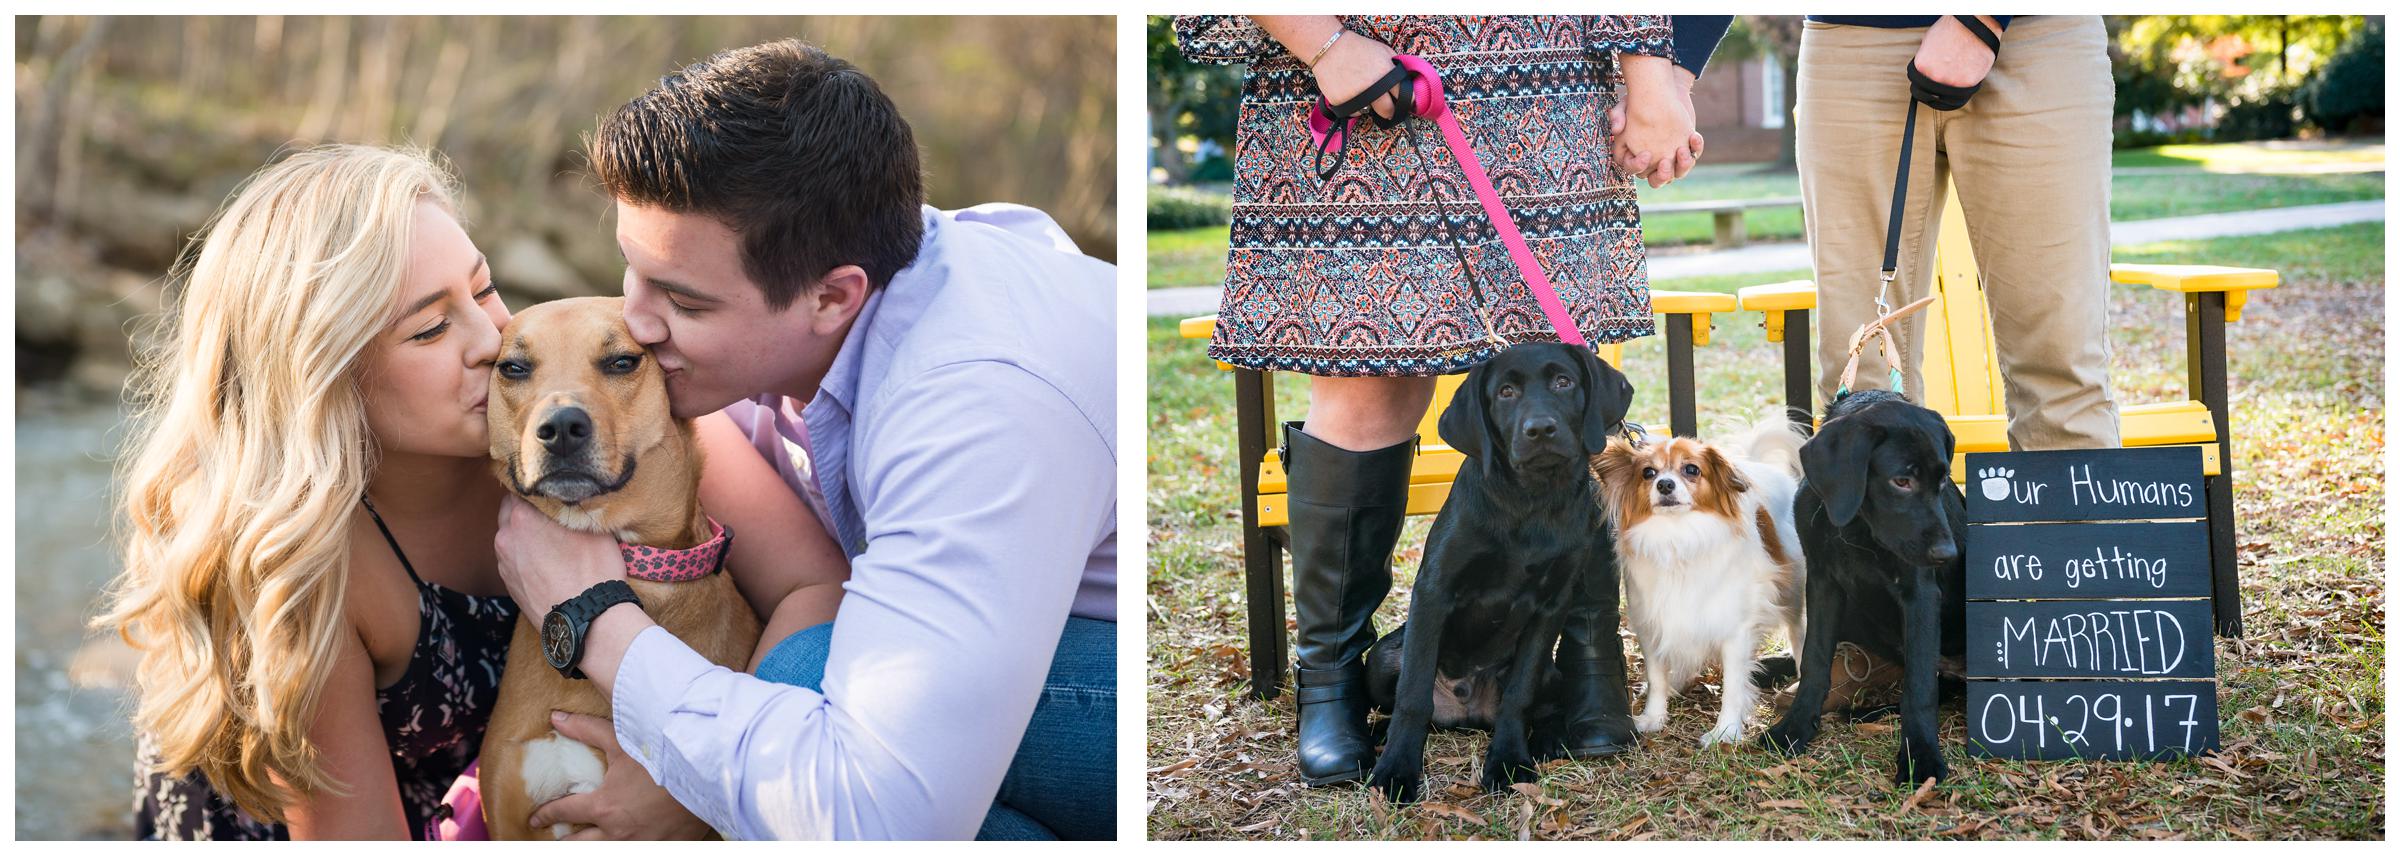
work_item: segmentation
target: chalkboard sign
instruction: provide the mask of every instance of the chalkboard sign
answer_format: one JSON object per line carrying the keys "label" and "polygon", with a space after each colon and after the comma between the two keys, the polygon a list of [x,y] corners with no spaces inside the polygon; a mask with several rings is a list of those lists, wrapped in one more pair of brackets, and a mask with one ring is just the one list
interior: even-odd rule
{"label": "chalkboard sign", "polygon": [[2208,678],[2214,675],[2211,603],[2204,600],[2109,600],[2101,601],[2034,601],[1970,603],[1967,615],[1967,674],[1976,677]]}
{"label": "chalkboard sign", "polygon": [[2032,760],[2161,758],[2188,755],[2218,748],[2218,711],[2214,681],[1969,681],[1966,714],[1971,755]]}
{"label": "chalkboard sign", "polygon": [[1971,599],[2054,599],[2132,597],[2206,597],[2211,594],[2210,557],[2205,521],[2170,523],[2098,523],[1974,526],[1968,539],[1966,596]]}
{"label": "chalkboard sign", "polygon": [[2201,452],[2195,447],[1967,454],[1966,621],[1969,743],[1972,754],[2029,760],[2162,758],[2213,750],[2218,746],[2212,595],[2215,588],[2207,527]]}
{"label": "chalkboard sign", "polygon": [[1968,462],[1964,487],[1968,519],[1972,523],[2001,522],[2176,519],[2206,517],[2208,500],[2202,485],[2202,451],[2196,446],[2172,446],[2155,448],[1974,454]]}

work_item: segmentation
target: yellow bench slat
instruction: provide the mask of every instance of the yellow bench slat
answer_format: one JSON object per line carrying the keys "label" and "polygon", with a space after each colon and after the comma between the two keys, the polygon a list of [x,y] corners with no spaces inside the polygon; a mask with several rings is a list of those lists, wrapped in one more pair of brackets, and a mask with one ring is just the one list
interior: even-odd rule
{"label": "yellow bench slat", "polygon": [[2225,295],[2225,320],[2229,323],[2238,322],[2249,291],[2278,287],[2280,280],[2279,272],[2272,270],[2205,265],[2142,264],[2112,264],[2110,273],[2112,281],[2127,284],[2148,285],[2156,289],[2183,293],[2220,292]]}

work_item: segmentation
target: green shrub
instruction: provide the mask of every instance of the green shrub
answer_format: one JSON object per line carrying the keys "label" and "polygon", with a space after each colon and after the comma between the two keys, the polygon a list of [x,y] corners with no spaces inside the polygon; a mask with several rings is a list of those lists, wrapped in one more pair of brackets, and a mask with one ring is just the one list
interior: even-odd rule
{"label": "green shrub", "polygon": [[2312,80],[2300,87],[2297,100],[2311,122],[2331,132],[2338,133],[2373,126],[2379,128],[2384,109],[2384,76],[2383,23],[2380,17],[2370,17],[2364,26],[2358,28]]}
{"label": "green shrub", "polygon": [[2285,139],[2296,132],[2295,107],[2289,91],[2268,94],[2252,100],[2231,105],[2215,124],[2213,139],[2220,142]]}
{"label": "green shrub", "polygon": [[1230,159],[1220,154],[1212,154],[1195,165],[1189,179],[1195,183],[1211,183],[1228,184],[1234,180],[1234,170]]}
{"label": "green shrub", "polygon": [[1154,187],[1148,191],[1146,221],[1150,229],[1180,229],[1227,224],[1230,219],[1230,200],[1227,196],[1185,187]]}

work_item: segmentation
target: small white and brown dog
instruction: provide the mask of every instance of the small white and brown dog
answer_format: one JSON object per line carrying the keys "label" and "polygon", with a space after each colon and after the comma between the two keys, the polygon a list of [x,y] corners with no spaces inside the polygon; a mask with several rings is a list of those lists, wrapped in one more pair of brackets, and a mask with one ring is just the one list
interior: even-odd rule
{"label": "small white and brown dog", "polygon": [[1647,680],[1643,711],[1634,721],[1642,733],[1663,729],[1667,702],[1710,665],[1720,666],[1723,677],[1722,704],[1715,727],[1702,737],[1702,747],[1739,739],[1759,694],[1752,681],[1762,634],[1779,624],[1796,651],[1802,632],[1805,569],[1793,517],[1803,433],[1780,413],[1715,446],[1687,438],[1665,438],[1639,445],[1614,437],[1592,465],[1614,517],[1617,551],[1627,588],[1626,615],[1642,650]]}

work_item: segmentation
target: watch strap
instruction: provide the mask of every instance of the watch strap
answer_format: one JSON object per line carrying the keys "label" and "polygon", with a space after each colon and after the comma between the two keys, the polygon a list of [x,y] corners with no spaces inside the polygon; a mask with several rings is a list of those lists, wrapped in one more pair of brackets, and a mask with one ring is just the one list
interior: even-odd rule
{"label": "watch strap", "polygon": [[586,678],[579,665],[585,649],[591,624],[602,613],[618,604],[631,603],[639,607],[639,599],[625,580],[608,580],[596,584],[554,608],[567,622],[573,641],[564,673],[570,679],[582,680]]}

